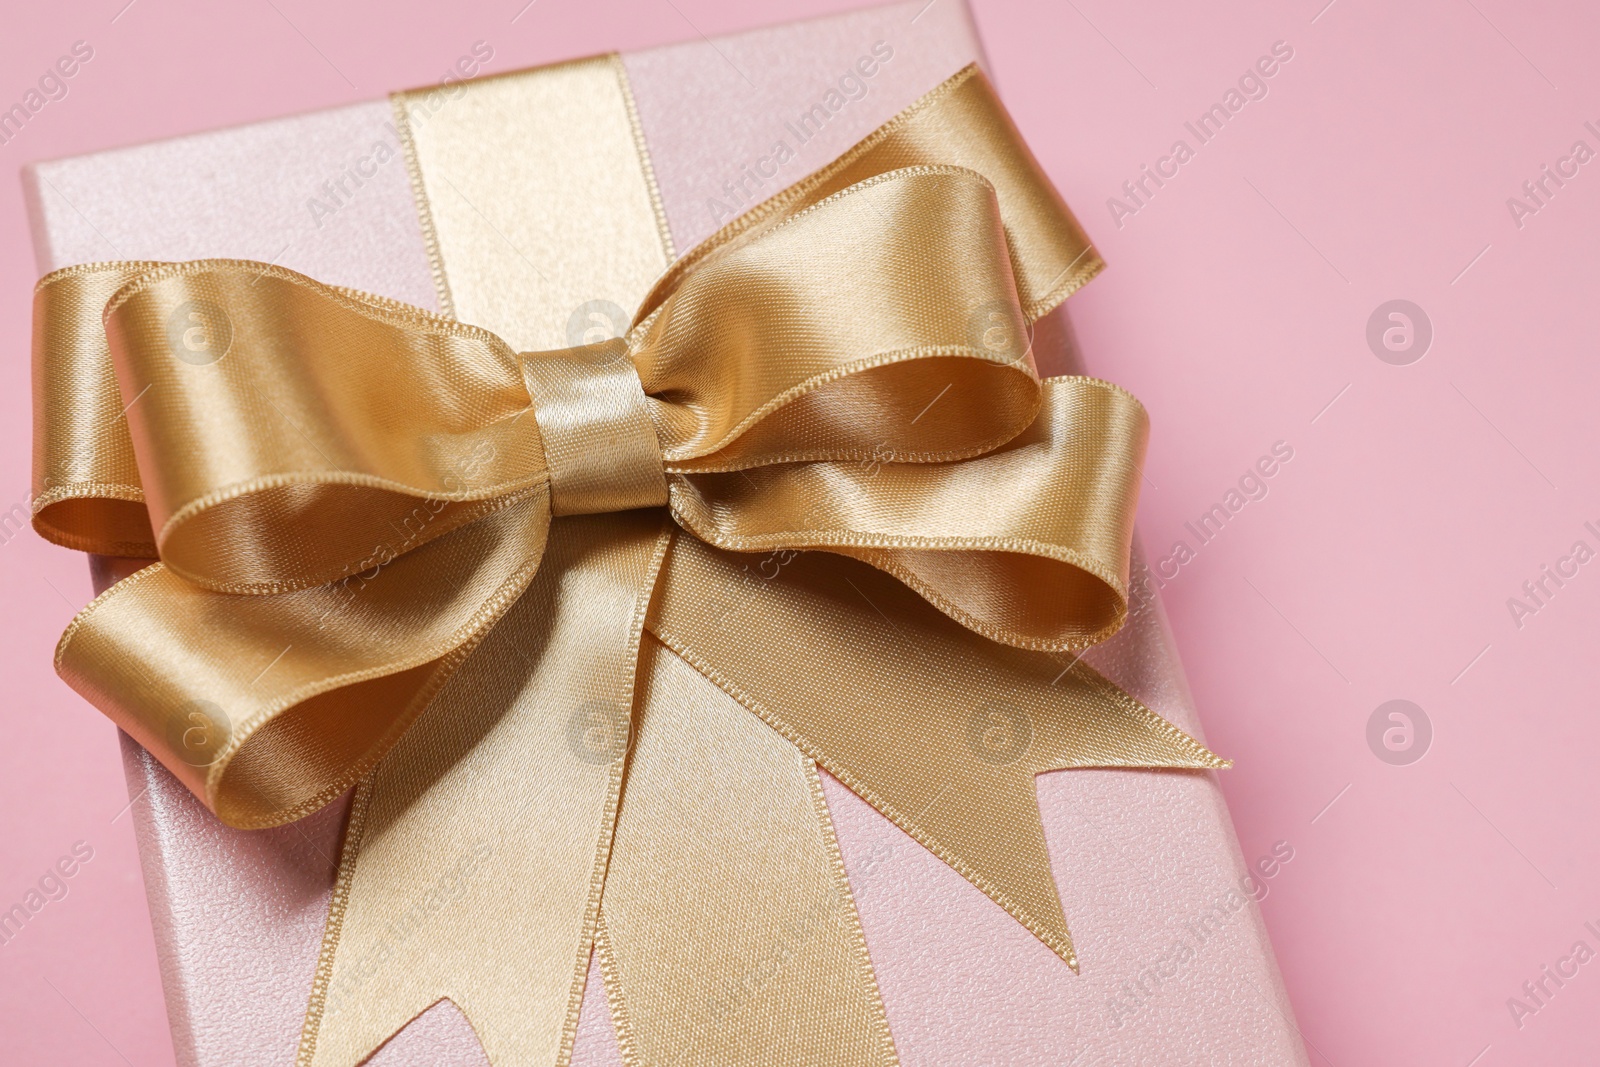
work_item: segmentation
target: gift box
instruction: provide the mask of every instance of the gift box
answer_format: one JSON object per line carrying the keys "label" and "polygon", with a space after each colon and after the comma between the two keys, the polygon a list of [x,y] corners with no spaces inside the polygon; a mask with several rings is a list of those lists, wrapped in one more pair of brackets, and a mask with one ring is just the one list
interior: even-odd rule
{"label": "gift box", "polygon": [[[817,171],[984,56],[965,6],[916,2],[508,75],[487,44],[475,45],[446,82],[385,100],[32,166],[24,174],[40,273],[107,260],[249,259],[282,265],[317,279],[436,311],[495,330],[520,352],[556,349],[617,336],[665,266],[734,218]],[[1074,769],[1040,773],[1034,784],[1059,902],[1072,928],[1078,972],[993,899],[829,773],[816,777],[865,956],[865,1001],[882,1014],[861,1024],[885,1035],[885,1063],[1298,1064],[1307,1062],[1256,904],[1294,852],[1287,841],[1263,857],[1242,857],[1212,771]],[[314,987],[350,804],[348,797],[288,825],[247,831],[226,826],[167,768],[124,734],[125,764],[176,1051],[183,1065],[294,1062]],[[1081,658],[1182,731],[1203,740],[1156,590],[1135,549],[1126,625]],[[607,998],[606,952],[591,958],[569,1044],[574,1064],[673,1062],[632,1038],[619,1001]],[[386,1065],[488,1063],[467,1016],[443,998],[398,1031],[368,1061]],[[718,1023],[746,1011],[806,948],[818,919],[800,913],[748,958],[730,960],[705,1016]],[[422,926],[501,862],[501,843],[462,847],[400,923]],[[1031,347],[1041,375],[1084,373],[1064,309],[1037,321]],[[1003,762],[1021,729],[1002,709],[972,722],[969,743]],[[95,557],[97,590],[132,571],[130,560]],[[527,316],[518,301],[536,277],[545,315]],[[682,1062],[716,1062],[685,1046]],[[596,197],[627,210],[595,213]]]}

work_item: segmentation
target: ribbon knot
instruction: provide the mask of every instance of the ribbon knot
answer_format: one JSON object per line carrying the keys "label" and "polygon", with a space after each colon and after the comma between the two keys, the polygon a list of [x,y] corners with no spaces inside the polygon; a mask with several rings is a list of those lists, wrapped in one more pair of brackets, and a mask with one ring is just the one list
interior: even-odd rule
{"label": "ribbon knot", "polygon": [[530,394],[550,480],[552,515],[594,514],[665,505],[669,496],[661,452],[642,382],[629,354],[627,340],[619,338],[592,345],[523,356],[524,381]]}

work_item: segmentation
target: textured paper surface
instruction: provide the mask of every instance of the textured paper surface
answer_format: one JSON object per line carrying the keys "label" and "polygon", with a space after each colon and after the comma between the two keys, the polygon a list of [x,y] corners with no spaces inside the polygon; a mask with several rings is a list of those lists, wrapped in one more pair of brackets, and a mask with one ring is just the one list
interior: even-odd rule
{"label": "textured paper surface", "polygon": [[[901,1060],[907,1064],[1085,1062],[1099,1064],[1276,1064],[1305,1062],[1255,906],[1230,911],[1213,936],[1115,1027],[1106,1000],[1157,962],[1191,922],[1236,888],[1244,870],[1220,792],[1210,777],[1126,772],[1059,772],[1039,778],[1041,809],[1065,909],[1078,940],[1084,973],[1079,979],[984,896],[830,779],[824,783]],[[388,102],[377,103],[39,166],[32,195],[40,270],[105,258],[235,256],[273,260],[324,279],[435,307],[434,287],[403,161],[383,163],[343,210],[316,226],[304,206],[307,193],[350,167],[387,133]],[[332,812],[280,830],[244,834],[221,827],[163,770],[136,749],[128,753],[131,795],[148,788],[151,803],[134,807],[180,1063],[289,1063],[315,959],[339,832]],[[963,7],[941,2],[916,21],[920,2],[624,57],[674,239],[682,250],[716,227],[711,195],[752,163],[881,39],[896,52],[812,142],[798,149],[759,196],[795,181],[979,54]],[[1154,604],[1090,661],[1180,727],[1199,733],[1159,609]],[[386,1065],[483,1062],[462,1016],[446,1003],[425,1013],[370,1061]],[[574,1063],[620,1063],[593,968]],[[235,186],[199,224],[193,214],[146,209],[152,203],[203,195],[211,160],[225,150]],[[785,72],[779,95],[755,97],[715,49]],[[94,219],[127,219],[126,230],[83,224],[65,202],[90,191],[99,206]],[[1049,323],[1041,324],[1040,362],[1048,371],[1051,345]],[[258,1008],[243,1017],[236,1010],[249,997]]]}
{"label": "textured paper surface", "polygon": [[[410,186],[388,102],[383,100],[31,166],[23,173],[33,214],[35,256],[41,274],[71,264],[112,260],[180,260],[202,258],[244,258],[276,263],[328,283],[379,293],[437,311],[416,210],[410,208]],[[310,209],[311,200],[337,207],[328,214]]]}

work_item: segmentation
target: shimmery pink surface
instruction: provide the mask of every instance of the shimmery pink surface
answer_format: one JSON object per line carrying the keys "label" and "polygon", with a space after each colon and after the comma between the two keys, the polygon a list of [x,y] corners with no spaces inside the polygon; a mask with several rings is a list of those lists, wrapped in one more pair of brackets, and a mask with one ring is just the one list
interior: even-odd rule
{"label": "shimmery pink surface", "polygon": [[[1139,393],[1155,421],[1141,525],[1155,560],[1277,440],[1291,442],[1296,456],[1163,590],[1211,744],[1239,762],[1221,778],[1247,858],[1286,838],[1297,851],[1261,906],[1315,1064],[1578,1064],[1600,1036],[1600,981],[1585,967],[1517,1027],[1505,1002],[1581,939],[1600,949],[1584,920],[1600,920],[1600,859],[1594,847],[1595,657],[1600,595],[1587,565],[1518,630],[1505,601],[1600,522],[1591,330],[1583,327],[1600,268],[1588,239],[1600,221],[1588,166],[1518,229],[1505,202],[1597,125],[1594,13],[1574,2],[1523,9],[1500,0],[1394,6],[1361,0],[1129,7],[1100,0],[1071,6],[976,0],[979,27],[1007,105],[1113,266],[1071,304],[1089,367]],[[38,5],[13,12],[0,42],[0,100],[9,106],[77,39],[91,42],[96,56],[1,150],[7,166],[339,104],[434,79],[478,38],[492,41],[506,68],[713,34],[852,6],[804,0],[748,5],[720,1],[462,4],[234,5],[112,0],[84,7]],[[48,669],[53,639],[90,591],[80,558],[7,529],[0,547],[0,642],[11,699],[0,717],[0,899],[9,905],[80,839],[95,856],[0,954],[0,1024],[5,1062],[163,1065],[173,1062],[114,732],[65,691]],[[34,275],[18,185],[0,181],[0,297],[6,308],[0,510],[25,501],[28,482],[27,297]],[[1104,201],[1156,159],[1277,40],[1296,50],[1267,87],[1119,229]],[[1378,704],[1398,696],[1420,703],[1434,723],[1433,751],[1411,767],[1386,766],[1367,749],[1365,723]],[[1432,350],[1411,367],[1380,363],[1363,338],[1369,313],[1393,297],[1422,304],[1436,328]]]}

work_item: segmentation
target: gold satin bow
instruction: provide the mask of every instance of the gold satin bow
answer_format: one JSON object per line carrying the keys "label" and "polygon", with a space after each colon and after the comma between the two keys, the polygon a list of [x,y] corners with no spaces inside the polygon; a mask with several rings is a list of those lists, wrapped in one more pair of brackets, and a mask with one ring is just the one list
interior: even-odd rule
{"label": "gold satin bow", "polygon": [[[382,1011],[363,1005],[364,957],[334,957],[365,838],[455,794],[437,784],[490,750],[529,745],[500,735],[529,706],[584,763],[566,794],[593,797],[583,812],[549,817],[589,893],[543,923],[587,949],[600,915],[631,737],[651,693],[672,691],[658,657],[674,652],[976,883],[1075,966],[1033,810],[1032,774],[1065,766],[1220,767],[1224,762],[1080,663],[1051,656],[1101,642],[1122,624],[1146,416],[1129,393],[1093,378],[1038,379],[1028,342],[1031,324],[1081,283],[1088,245],[979,78],[966,77],[890,124],[830,167],[738,220],[677,262],[648,295],[625,338],[554,352],[517,354],[489,331],[251,261],[73,267],[42,279],[36,295],[36,529],[54,542],[98,553],[161,558],[87,606],[62,637],[55,662],[63,677],[150,750],[229,825],[260,828],[304,817],[362,779],[301,1062],[363,1054],[428,1001],[422,985]],[[484,1021],[496,1012],[455,991],[488,1046],[519,1060],[525,1047]],[[317,1039],[331,1005],[356,1016],[349,1038]],[[480,767],[451,789],[497,789]],[[983,733],[997,722],[1010,733],[997,747]]]}

